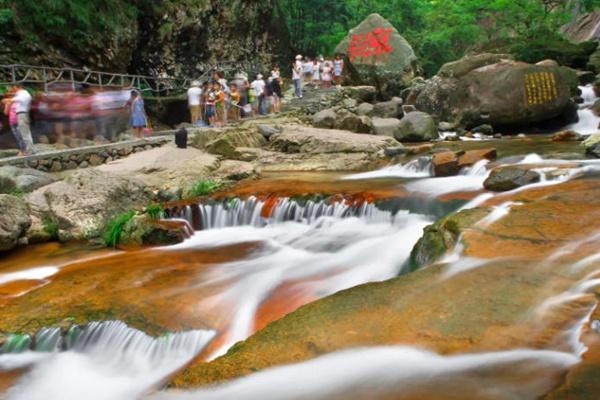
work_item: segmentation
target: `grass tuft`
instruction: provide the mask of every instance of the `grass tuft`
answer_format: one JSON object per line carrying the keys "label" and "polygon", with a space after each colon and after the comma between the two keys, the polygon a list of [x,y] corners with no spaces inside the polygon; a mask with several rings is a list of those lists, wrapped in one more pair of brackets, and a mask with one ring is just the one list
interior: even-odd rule
{"label": "grass tuft", "polygon": [[124,226],[136,215],[135,211],[131,210],[118,215],[110,220],[107,224],[103,235],[103,239],[106,245],[110,247],[116,247],[120,242]]}
{"label": "grass tuft", "polygon": [[220,183],[212,180],[206,180],[202,179],[195,182],[191,187],[190,193],[190,197],[195,197],[204,196],[209,194],[213,192],[220,187]]}

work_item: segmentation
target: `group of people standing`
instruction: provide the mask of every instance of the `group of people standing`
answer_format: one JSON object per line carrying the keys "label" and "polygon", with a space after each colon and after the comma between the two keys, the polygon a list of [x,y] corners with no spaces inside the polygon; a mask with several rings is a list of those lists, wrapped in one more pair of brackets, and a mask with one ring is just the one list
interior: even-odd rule
{"label": "group of people standing", "polygon": [[311,84],[325,88],[340,84],[341,79],[344,68],[344,60],[338,53],[333,60],[327,59],[321,56],[315,59],[305,58],[301,55],[297,55],[295,61],[292,65],[292,80],[294,84],[294,95],[299,98],[303,98],[302,83]]}
{"label": "group of people standing", "polygon": [[19,149],[18,155],[30,155],[34,153],[33,140],[30,125],[30,110],[32,97],[28,91],[21,85],[13,85],[8,91],[8,95],[2,102],[4,106],[4,112],[8,117],[10,128]]}
{"label": "group of people standing", "polygon": [[216,127],[224,126],[228,121],[236,122],[241,118],[256,115],[265,115],[271,112],[279,113],[282,95],[281,87],[282,81],[279,69],[276,65],[266,80],[260,72],[251,83],[245,73],[238,73],[231,82],[227,82],[222,72],[214,71],[211,81],[204,82],[194,81],[187,92],[188,104],[191,124],[206,125]]}

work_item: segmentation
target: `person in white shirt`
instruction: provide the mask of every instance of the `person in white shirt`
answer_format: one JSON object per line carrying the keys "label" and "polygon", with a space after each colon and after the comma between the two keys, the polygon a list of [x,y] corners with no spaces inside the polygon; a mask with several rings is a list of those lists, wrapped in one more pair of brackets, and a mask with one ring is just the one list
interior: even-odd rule
{"label": "person in white shirt", "polygon": [[313,68],[313,63],[311,59],[307,58],[304,62],[302,66],[305,81],[309,83],[312,82]]}
{"label": "person in white shirt", "polygon": [[263,78],[263,74],[258,74],[255,80],[250,85],[253,91],[254,96],[256,100],[256,109],[260,115],[265,115],[266,113],[264,105],[265,99],[265,90],[266,84]]}
{"label": "person in white shirt", "polygon": [[199,120],[200,116],[200,108],[202,91],[201,86],[199,81],[193,81],[191,87],[187,90],[188,105],[190,112],[191,119],[191,123],[194,124]]}
{"label": "person in white shirt", "polygon": [[296,60],[292,65],[292,78],[295,90],[295,96],[299,98],[303,98],[301,81],[302,75],[302,56],[297,54]]}
{"label": "person in white shirt", "polygon": [[16,109],[18,125],[18,132],[20,133],[25,149],[24,154],[29,155],[34,153],[32,136],[30,128],[30,118],[29,114],[32,100],[32,98],[28,91],[19,85],[15,85],[17,90],[12,100],[12,102],[16,103]]}

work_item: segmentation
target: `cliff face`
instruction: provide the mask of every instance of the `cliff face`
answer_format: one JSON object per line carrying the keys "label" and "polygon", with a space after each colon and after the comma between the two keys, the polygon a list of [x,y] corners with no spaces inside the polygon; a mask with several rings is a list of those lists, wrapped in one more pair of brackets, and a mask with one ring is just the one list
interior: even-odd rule
{"label": "cliff face", "polygon": [[279,58],[287,61],[290,55],[288,32],[275,0],[164,0],[150,1],[106,0],[99,5],[87,0],[74,0],[58,7],[53,0],[0,0],[0,20],[4,33],[0,40],[0,63],[29,63],[39,65],[62,66],[66,65],[113,71],[150,74],[166,73],[170,75],[194,75],[203,65],[226,61],[238,62],[243,61],[259,62],[267,66]]}

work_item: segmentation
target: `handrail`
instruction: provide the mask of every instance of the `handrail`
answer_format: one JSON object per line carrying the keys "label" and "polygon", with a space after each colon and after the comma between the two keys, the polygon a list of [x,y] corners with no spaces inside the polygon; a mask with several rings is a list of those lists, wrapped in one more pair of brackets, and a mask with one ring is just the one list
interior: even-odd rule
{"label": "handrail", "polygon": [[244,69],[253,70],[257,68],[256,64],[247,62],[207,64],[199,77],[194,79],[187,77],[152,76],[135,74],[128,74],[63,67],[36,66],[25,64],[10,64],[0,65],[0,85],[7,85],[21,83],[44,84],[44,91],[48,91],[49,85],[60,82],[75,84],[84,84],[99,87],[111,87],[118,86],[124,88],[135,88],[141,91],[159,92],[182,91],[186,90],[192,80],[202,80],[208,78],[213,70],[218,69],[226,72],[239,71]]}

